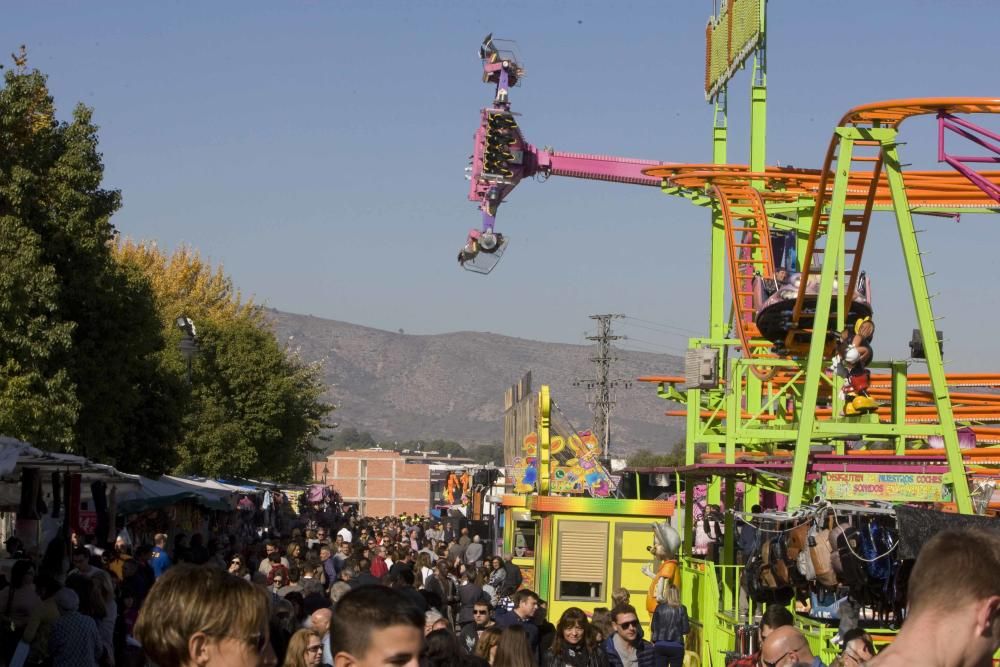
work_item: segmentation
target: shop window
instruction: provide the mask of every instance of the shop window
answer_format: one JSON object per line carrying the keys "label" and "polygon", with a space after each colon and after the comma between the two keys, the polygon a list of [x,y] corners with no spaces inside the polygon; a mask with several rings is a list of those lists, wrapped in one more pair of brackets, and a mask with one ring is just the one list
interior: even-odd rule
{"label": "shop window", "polygon": [[560,521],[558,525],[557,570],[557,599],[564,600],[601,601],[606,600],[607,571],[610,547],[608,538],[609,526],[607,522],[593,521]]}
{"label": "shop window", "polygon": [[514,546],[513,553],[516,558],[529,558],[534,557],[536,540],[536,521],[532,520],[516,520],[514,530]]}

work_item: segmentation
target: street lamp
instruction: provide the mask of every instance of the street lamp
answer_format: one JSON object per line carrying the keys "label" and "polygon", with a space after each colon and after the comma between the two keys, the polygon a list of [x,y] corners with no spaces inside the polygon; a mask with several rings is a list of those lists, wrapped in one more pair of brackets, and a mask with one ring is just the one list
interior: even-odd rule
{"label": "street lamp", "polygon": [[185,358],[187,367],[187,382],[191,384],[192,359],[198,350],[198,346],[196,330],[194,322],[188,316],[179,316],[175,322],[178,327],[182,332],[182,337],[178,345],[179,350]]}

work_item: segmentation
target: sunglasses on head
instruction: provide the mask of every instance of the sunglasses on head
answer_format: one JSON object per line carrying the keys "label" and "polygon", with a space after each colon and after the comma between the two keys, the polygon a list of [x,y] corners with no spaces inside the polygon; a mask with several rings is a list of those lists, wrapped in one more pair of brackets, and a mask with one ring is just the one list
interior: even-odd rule
{"label": "sunglasses on head", "polygon": [[625,630],[639,627],[639,623],[637,619],[619,624],[619,627]]}

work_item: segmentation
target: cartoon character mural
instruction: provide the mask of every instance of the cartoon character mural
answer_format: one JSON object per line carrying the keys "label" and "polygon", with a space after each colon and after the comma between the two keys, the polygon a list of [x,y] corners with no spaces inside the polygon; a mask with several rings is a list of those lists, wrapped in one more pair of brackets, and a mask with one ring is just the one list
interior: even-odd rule
{"label": "cartoon character mural", "polygon": [[[597,438],[590,432],[572,433],[568,437],[553,435],[550,442],[550,491],[554,493],[580,494],[587,493],[593,497],[607,497],[611,495],[611,478],[599,461],[600,450]],[[516,493],[533,493],[536,489],[537,483],[538,437],[536,432],[531,432],[523,439],[520,454],[514,460],[512,468]]]}
{"label": "cartoon character mural", "polygon": [[681,538],[678,532],[667,522],[653,524],[653,545],[648,548],[654,560],[643,567],[642,572],[652,579],[646,598],[646,609],[651,615],[655,612],[658,605],[666,600],[666,591],[670,585],[679,588],[681,574],[677,559],[677,555],[681,542]]}

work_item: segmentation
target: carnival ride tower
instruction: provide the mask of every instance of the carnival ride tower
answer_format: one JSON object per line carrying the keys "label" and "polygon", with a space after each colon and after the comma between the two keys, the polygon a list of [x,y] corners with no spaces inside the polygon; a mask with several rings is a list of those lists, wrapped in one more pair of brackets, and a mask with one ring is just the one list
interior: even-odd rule
{"label": "carnival ride tower", "polygon": [[[484,214],[481,228],[472,230],[458,260],[468,269],[488,274],[508,241],[494,229],[497,208],[524,177],[565,176],[659,187],[668,195],[682,197],[711,211],[708,335],[689,340],[689,354],[708,358],[718,372],[701,379],[650,376],[664,398],[684,404],[687,424],[687,464],[694,465],[702,448],[710,459],[734,466],[750,454],[792,461],[791,475],[753,475],[760,487],[786,495],[791,509],[820,493],[822,480],[809,470],[812,453],[850,455],[849,443],[865,442],[868,450],[882,451],[887,468],[913,454],[913,445],[940,438],[944,445],[943,473],[958,511],[973,512],[967,470],[971,453],[960,450],[958,430],[964,426],[983,443],[1000,440],[1000,430],[988,425],[1000,420],[1000,406],[983,391],[951,395],[950,387],[1000,387],[1000,375],[946,375],[913,218],[914,213],[945,215],[998,212],[1000,172],[976,171],[973,167],[998,161],[998,136],[968,120],[970,114],[997,113],[1000,101],[991,99],[939,98],[878,103],[856,107],[839,122],[820,170],[766,167],[766,0],[728,0],[707,27],[705,96],[714,108],[712,164],[687,164],[539,150],[526,141],[512,112],[509,87],[525,73],[514,51],[487,37],[481,50],[484,80],[497,86],[492,106],[482,110],[472,156],[470,197]],[[870,353],[878,309],[862,261],[873,212],[892,212],[899,233],[918,331],[914,344],[927,368],[927,374],[911,374],[912,360],[865,358],[861,364],[850,363],[855,339]],[[899,127],[907,117],[932,113],[939,115],[940,160],[953,167],[945,171],[904,171],[899,154]],[[751,70],[749,164],[728,163],[728,97],[731,80],[746,66]],[[971,141],[988,154],[954,156],[943,148],[946,133]],[[710,500],[722,501],[723,486],[717,477],[710,485]],[[778,280],[779,268],[788,271],[788,280]]]}
{"label": "carnival ride tower", "polygon": [[[682,599],[698,620],[698,635],[690,638],[704,664],[716,664],[714,656],[749,625],[740,595],[744,567],[735,560],[734,515],[759,503],[765,491],[784,508],[760,520],[806,522],[818,529],[840,510],[870,524],[914,506],[973,514],[1000,513],[1000,503],[991,502],[1000,477],[1000,373],[946,373],[933,304],[914,215],[954,218],[964,214],[1000,213],[1000,135],[980,125],[980,118],[1000,113],[1000,98],[926,98],[878,102],[854,107],[838,121],[818,170],[766,166],[766,0],[726,0],[707,26],[705,94],[714,111],[712,164],[670,163],[539,150],[525,141],[520,129],[504,131],[506,144],[517,149],[499,153],[501,165],[485,164],[492,149],[490,117],[510,113],[510,98],[498,90],[493,106],[482,111],[473,159],[470,196],[483,210],[483,225],[471,233],[459,261],[466,267],[490,251],[475,240],[494,231],[497,207],[525,176],[565,176],[659,187],[664,194],[683,198],[709,211],[708,331],[688,342],[687,376],[647,376],[661,397],[684,406],[667,414],[686,418],[686,465],[674,471],[683,485],[684,535]],[[879,305],[866,269],[866,244],[872,224],[895,225],[916,324],[909,359],[886,359],[875,354]],[[750,69],[750,150],[748,164],[728,163],[728,98],[734,77],[743,69]],[[706,489],[707,502],[727,508],[724,546],[714,563],[693,552],[695,489]],[[903,126],[910,117],[937,116],[939,170],[911,170],[904,162]],[[832,628],[806,619],[804,626],[813,649],[830,658]],[[484,81],[498,66],[487,38],[483,49]],[[855,589],[835,580],[804,584],[810,591]],[[973,147],[973,155],[947,147],[947,139]],[[864,562],[868,565],[889,555],[894,547]],[[897,624],[903,611],[888,611]],[[887,620],[884,598],[880,620]]]}

